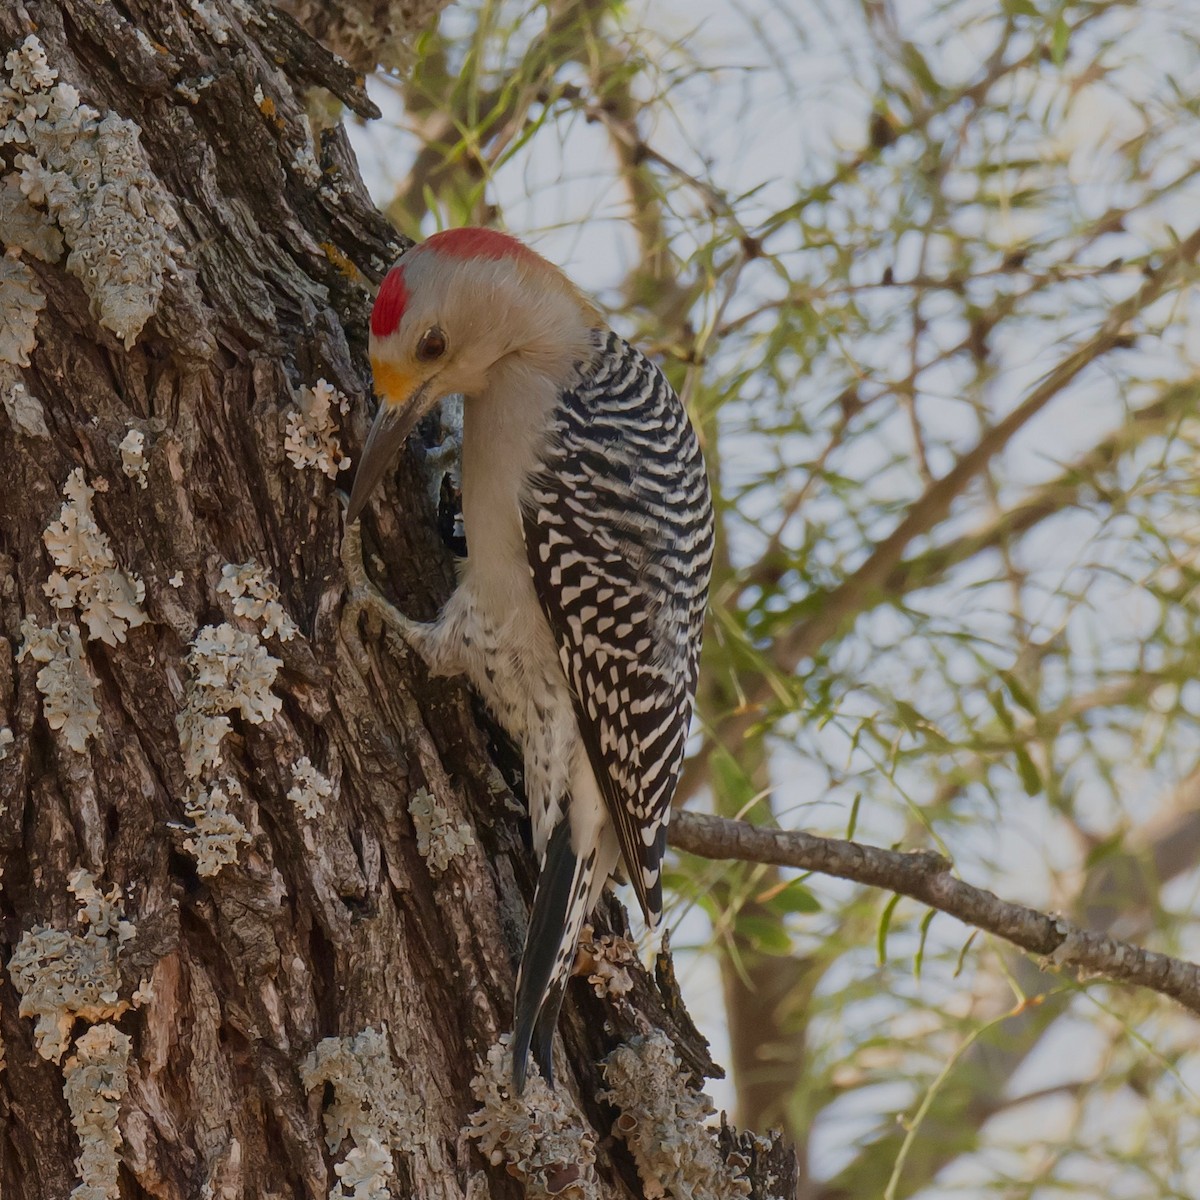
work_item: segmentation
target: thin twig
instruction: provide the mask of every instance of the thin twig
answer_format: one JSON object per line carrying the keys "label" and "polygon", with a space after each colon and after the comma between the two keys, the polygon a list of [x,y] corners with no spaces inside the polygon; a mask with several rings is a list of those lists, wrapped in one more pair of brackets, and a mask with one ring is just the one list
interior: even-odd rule
{"label": "thin twig", "polygon": [[1129,413],[1124,422],[1053,479],[1036,487],[985,526],[901,561],[887,578],[886,590],[889,595],[900,595],[940,580],[948,570],[984,550],[997,548],[1020,537],[1042,521],[1079,503],[1082,493],[1095,486],[1096,473],[1110,469],[1119,457],[1177,421],[1194,407],[1200,391],[1200,375],[1169,384],[1157,399]]}
{"label": "thin twig", "polygon": [[[1015,436],[1090,365],[1129,341],[1131,322],[1172,286],[1200,253],[1200,227],[1175,245],[1135,293],[1113,307],[1099,328],[1060,360],[1013,410],[984,432],[976,444],[959,457],[952,468],[922,492],[893,530],[851,575],[826,593],[814,615],[777,640],[770,654],[774,672],[789,677],[803,661],[847,628],[860,613],[886,594],[889,581],[911,543],[945,519],[953,503]],[[747,691],[747,703],[737,712],[716,723],[715,732],[686,767],[677,792],[677,803],[691,797],[706,773],[708,760],[717,744],[736,745],[762,718],[761,708],[771,697],[772,682],[765,678]]]}
{"label": "thin twig", "polygon": [[673,814],[668,840],[676,848],[705,858],[738,860],[809,870],[885,889],[907,896],[1042,957],[1049,968],[1073,967],[1081,976],[1137,984],[1175,1000],[1192,1012],[1200,1016],[1200,966],[1138,947],[1104,934],[1083,929],[1062,918],[1005,900],[954,877],[951,862],[929,850],[901,852],[801,832],[770,829],[718,816],[684,811]]}

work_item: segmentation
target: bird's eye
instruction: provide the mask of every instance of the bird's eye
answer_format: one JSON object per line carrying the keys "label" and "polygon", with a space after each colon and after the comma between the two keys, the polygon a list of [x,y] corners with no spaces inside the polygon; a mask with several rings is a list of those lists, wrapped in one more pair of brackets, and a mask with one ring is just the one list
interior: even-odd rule
{"label": "bird's eye", "polygon": [[426,362],[436,360],[445,354],[447,347],[447,340],[444,331],[437,327],[432,327],[423,334],[418,342],[416,354],[418,359]]}

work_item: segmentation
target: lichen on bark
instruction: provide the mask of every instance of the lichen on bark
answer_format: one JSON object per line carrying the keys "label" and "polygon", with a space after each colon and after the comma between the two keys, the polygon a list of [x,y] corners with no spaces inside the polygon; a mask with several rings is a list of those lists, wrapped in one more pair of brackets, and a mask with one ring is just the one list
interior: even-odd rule
{"label": "lichen on bark", "polygon": [[[28,205],[4,202],[20,215],[19,258],[46,299],[20,382],[40,403],[45,437],[27,406],[0,406],[0,712],[4,729],[0,806],[5,961],[22,983],[0,989],[2,1194],[57,1200],[76,1187],[78,1144],[60,1069],[37,1054],[35,1026],[44,1015],[43,1045],[63,1055],[79,1031],[74,1016],[110,1022],[131,1043],[114,1141],[121,1189],[171,1200],[248,1195],[326,1196],[355,1149],[362,1151],[340,1178],[431,1200],[513,1196],[513,1178],[459,1135],[474,1108],[476,1062],[506,1031],[533,872],[521,818],[509,801],[519,773],[471,698],[457,682],[433,679],[346,599],[338,464],[361,450],[371,412],[366,333],[373,287],[403,246],[366,196],[343,127],[309,122],[308,93],[317,90],[364,117],[377,113],[358,75],[280,10],[243,0],[193,6],[189,0],[25,0],[0,8],[0,54],[22,47],[33,29],[45,58],[22,56],[20,83],[52,119],[82,120],[88,137],[116,136],[154,180],[177,219],[159,293],[115,329],[82,276],[55,257],[52,234],[35,253],[30,211],[75,254],[83,243],[50,202],[58,171],[40,131],[0,148],[0,178],[21,173],[15,155],[30,155]],[[666,1029],[686,1069],[715,1070],[668,979],[630,963],[618,996],[574,982],[563,1013],[562,1083],[595,1150],[594,1194],[615,1200],[641,1192],[633,1161],[609,1143],[598,1062],[645,1024]],[[324,1141],[324,1087],[306,1088],[303,1066],[317,1048],[386,1027],[395,1077],[430,1081],[420,1098],[420,1136],[329,1151]],[[408,612],[431,615],[454,578],[416,455],[403,456],[365,533],[366,567]],[[286,444],[297,392],[315,380],[337,395],[334,471],[295,469]],[[425,788],[475,843],[437,875],[421,854],[409,804]],[[81,865],[118,892],[136,938],[79,927],[68,883]],[[92,580],[111,569],[131,582],[121,630],[86,640],[59,619],[94,613]],[[46,700],[38,679],[57,660],[72,662],[78,725]],[[66,528],[62,484],[74,478],[92,493],[72,503],[93,525]],[[205,820],[218,823],[230,840],[207,856]],[[332,37],[342,6],[310,2]],[[596,934],[627,932],[610,905]],[[81,958],[88,991],[76,995],[72,962]]]}

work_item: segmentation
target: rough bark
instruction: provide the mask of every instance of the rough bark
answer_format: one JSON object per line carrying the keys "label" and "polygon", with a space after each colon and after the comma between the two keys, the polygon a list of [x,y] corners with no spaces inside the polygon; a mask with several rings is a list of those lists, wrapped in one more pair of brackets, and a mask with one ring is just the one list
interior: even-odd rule
{"label": "rough bark", "polygon": [[[88,1063],[130,1038],[124,1078],[91,1090],[97,1105],[119,1105],[116,1183],[121,1197],[325,1197],[353,1145],[327,1146],[324,1118],[337,1103],[391,1131],[392,1196],[519,1195],[520,1166],[487,1160],[462,1130],[478,1106],[470,1082],[509,1022],[514,973],[533,878],[526,834],[511,760],[462,686],[432,679],[347,598],[341,555],[342,517],[334,482],[319,470],[297,470],[285,450],[302,391],[324,379],[350,400],[347,414],[331,411],[344,454],[361,448],[370,406],[364,342],[371,287],[401,247],[366,195],[342,128],[325,129],[310,148],[305,90],[320,87],[363,116],[374,111],[357,77],[281,12],[245,3],[62,0],[0,8],[0,53],[35,33],[50,66],[96,110],[138,124],[148,177],[127,207],[156,187],[178,215],[161,293],[147,322],[114,338],[87,271],[19,255],[45,299],[29,364],[16,378],[41,405],[40,422],[12,402],[0,411],[0,953],[0,1025],[7,1063],[0,1079],[0,1194],[34,1200],[66,1196],[82,1177],[74,1159],[94,1136],[63,1093],[67,1075],[86,1093]],[[574,982],[564,1014],[560,1094],[596,1147],[596,1179],[566,1160],[527,1189],[608,1196],[641,1194],[637,1167],[622,1138],[642,1117],[597,1096],[605,1085],[599,1062],[623,1042],[665,1031],[687,1085],[716,1070],[684,1010],[665,959],[654,976],[628,963],[631,992],[599,998],[584,979]],[[367,529],[367,569],[408,613],[431,615],[453,581],[419,451],[406,455]],[[124,640],[94,638],[78,607],[45,592],[56,563],[45,530],[60,519],[66,483],[79,468],[115,569],[145,583]],[[267,702],[236,713],[200,776],[176,721],[195,701],[197,632],[224,623],[280,661]],[[64,934],[110,953],[120,985],[62,999],[65,1026],[38,1044],[27,1007],[53,955],[29,955]],[[78,625],[96,709],[91,737],[52,721],[35,653],[16,656],[34,628],[63,630]],[[216,874],[197,870],[196,793],[218,777],[235,781],[227,807],[248,836]],[[685,1136],[744,1167],[754,1195],[788,1195],[793,1185],[787,1150],[689,1126]],[[365,1111],[313,1053],[325,1038],[360,1039],[367,1028],[385,1033]],[[276,584],[297,636],[277,637],[223,582],[223,567],[252,561]],[[452,827],[469,826],[440,871],[409,814],[422,788]],[[304,756],[331,785],[308,815],[292,796]],[[0,182],[19,171],[22,146],[0,144]],[[131,429],[143,435],[144,489],[135,455],[120,451]]]}
{"label": "rough bark", "polygon": [[412,58],[411,44],[415,37],[445,6],[447,0],[344,0],[340,3],[331,3],[327,0],[285,0],[278,6],[293,15],[304,27],[358,71],[366,75],[378,66],[391,67],[402,66]]}

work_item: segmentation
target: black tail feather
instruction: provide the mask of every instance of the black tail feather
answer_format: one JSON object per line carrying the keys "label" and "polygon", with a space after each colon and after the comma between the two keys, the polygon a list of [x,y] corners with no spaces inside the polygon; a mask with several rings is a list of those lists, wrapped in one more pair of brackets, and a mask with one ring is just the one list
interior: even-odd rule
{"label": "black tail feather", "polygon": [[567,979],[564,977],[553,982],[543,1002],[533,1033],[532,1054],[549,1086],[553,1087],[553,1074],[552,1051],[554,1034],[557,1026],[557,1021],[565,995]]}
{"label": "black tail feather", "polygon": [[569,822],[564,820],[553,830],[537,886],[520,967],[515,1005],[515,1026],[512,1041],[513,1083],[518,1096],[523,1092],[526,1080],[528,1054],[536,1032],[535,1058],[547,1082],[552,1083],[551,1050],[554,1031],[565,988],[565,978],[555,981],[554,976],[561,949],[578,861],[571,847]]}

